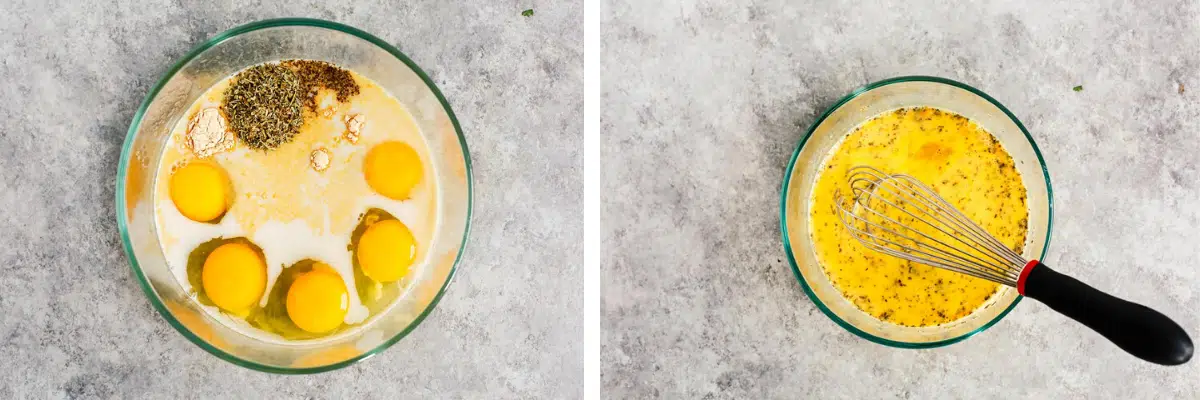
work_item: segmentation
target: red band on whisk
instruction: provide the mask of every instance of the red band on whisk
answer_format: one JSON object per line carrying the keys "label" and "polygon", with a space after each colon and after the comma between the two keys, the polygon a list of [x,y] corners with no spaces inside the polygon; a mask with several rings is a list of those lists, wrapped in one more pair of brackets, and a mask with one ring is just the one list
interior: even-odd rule
{"label": "red band on whisk", "polygon": [[1030,260],[1025,266],[1019,276],[1016,287],[1019,294],[1024,295],[1025,293],[1025,284],[1028,276],[1032,270],[1039,262],[1038,260]]}

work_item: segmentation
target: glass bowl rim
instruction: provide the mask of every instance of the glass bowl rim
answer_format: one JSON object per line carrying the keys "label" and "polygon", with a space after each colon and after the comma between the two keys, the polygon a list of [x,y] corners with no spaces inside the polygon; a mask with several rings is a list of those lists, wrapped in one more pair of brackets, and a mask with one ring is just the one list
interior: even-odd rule
{"label": "glass bowl rim", "polygon": [[782,182],[780,206],[780,225],[783,245],[791,269],[806,294],[823,313],[841,327],[860,337],[875,343],[886,345],[891,347],[917,349],[942,347],[962,341],[991,327],[1013,310],[1024,296],[1018,295],[1007,308],[990,321],[971,331],[956,337],[937,341],[920,343],[896,341],[876,336],[861,330],[840,317],[821,301],[809,285],[798,267],[788,233],[787,205],[789,185],[798,156],[815,130],[834,112],[850,101],[868,92],[888,85],[907,82],[927,82],[948,85],[963,89],[988,101],[1002,111],[1021,131],[1033,149],[1042,170],[1047,192],[1047,219],[1046,236],[1042,252],[1038,259],[1044,259],[1049,248],[1053,224],[1053,191],[1047,167],[1041,152],[1035,141],[1025,127],[1017,117],[997,100],[980,90],[963,83],[945,78],[929,76],[900,76],[877,81],[857,88],[836,102],[817,118],[800,140],[789,161]]}
{"label": "glass bowl rim", "polygon": [[[118,166],[115,201],[117,222],[124,250],[132,270],[146,296],[157,311],[172,327],[194,344],[221,359],[240,366],[259,371],[282,374],[310,374],[340,369],[375,355],[390,347],[411,333],[427,317],[440,301],[456,273],[469,237],[473,207],[473,174],[470,154],[459,122],[450,105],[435,83],[418,65],[402,52],[382,39],[354,27],[326,20],[307,18],[280,18],[260,20],[241,25],[217,34],[195,47],[173,64],[150,90],[134,115],[123,144]],[[450,271],[430,304],[403,330],[372,349],[352,358],[324,366],[295,368],[266,365],[243,359],[219,349],[202,340],[178,321],[166,308],[141,270],[133,250],[126,222],[129,216],[125,205],[125,178],[128,172],[133,140],[140,126],[146,110],[168,81],[195,57],[220,43],[243,34],[269,28],[296,26],[323,28],[355,36],[377,46],[391,54],[416,73],[435,96],[448,116],[454,128],[463,156],[467,186],[466,220],[462,240]]]}

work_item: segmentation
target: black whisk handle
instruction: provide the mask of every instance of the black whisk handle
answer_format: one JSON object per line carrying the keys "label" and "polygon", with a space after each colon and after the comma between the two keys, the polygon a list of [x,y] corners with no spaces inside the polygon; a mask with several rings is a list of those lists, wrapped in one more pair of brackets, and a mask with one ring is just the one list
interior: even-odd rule
{"label": "black whisk handle", "polygon": [[1128,353],[1144,360],[1163,365],[1179,365],[1189,361],[1194,351],[1192,340],[1180,325],[1161,313],[1150,308],[1109,295],[1071,277],[1061,274],[1038,262],[1031,262],[1022,273],[1022,278],[1018,283],[1018,289],[1023,295],[1038,300],[1058,312],[1077,321],[1097,332]]}

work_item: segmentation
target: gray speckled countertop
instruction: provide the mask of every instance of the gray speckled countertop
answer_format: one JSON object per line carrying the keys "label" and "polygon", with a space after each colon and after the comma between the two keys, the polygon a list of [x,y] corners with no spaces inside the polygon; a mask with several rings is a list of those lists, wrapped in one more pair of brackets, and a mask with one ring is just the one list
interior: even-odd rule
{"label": "gray speckled countertop", "polygon": [[[74,7],[75,2],[4,1],[0,17],[0,177],[0,371],[0,398],[347,398],[575,398],[582,392],[582,217],[582,7],[579,3],[430,1],[337,3],[304,1],[269,4],[259,1],[177,2],[169,1]],[[412,334],[382,354],[342,370],[313,376],[283,377],[246,370],[213,357],[177,333],[153,309],[130,273],[116,228],[113,191],[118,157],[131,117],[148,90],[177,58],[216,33],[256,19],[305,15],[354,25],[398,46],[433,76],[456,111],[472,151],[476,189],[472,236],[455,281],[435,311]],[[537,9],[532,19],[519,15],[526,8]]]}
{"label": "gray speckled countertop", "polygon": [[968,83],[994,96],[1021,118],[1044,152],[1054,187],[1055,225],[1047,263],[1090,283],[1155,308],[1177,319],[1196,339],[1200,333],[1200,245],[1200,22],[1200,5],[1194,1],[1163,1],[1142,5],[1118,1],[1082,3],[1057,1],[970,2],[910,0],[882,6],[858,2],[768,0],[764,1],[611,1],[603,18],[602,218],[605,223],[602,301],[602,379],[606,398],[1194,398],[1200,390],[1200,361],[1169,369],[1131,358],[1100,337],[1032,300],[1024,302],[995,327],[962,343],[931,350],[902,350],[874,344],[848,333],[822,314],[801,290],[786,262],[779,234],[779,190],[786,164],[804,130],[839,97],[866,83],[898,75],[937,75]]}

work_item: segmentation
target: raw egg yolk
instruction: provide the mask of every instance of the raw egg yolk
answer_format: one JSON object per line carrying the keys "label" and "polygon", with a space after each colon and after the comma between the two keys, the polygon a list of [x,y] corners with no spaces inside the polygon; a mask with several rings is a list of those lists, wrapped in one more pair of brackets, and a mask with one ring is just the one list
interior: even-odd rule
{"label": "raw egg yolk", "polygon": [[396,281],[407,274],[416,256],[416,247],[413,235],[405,225],[398,220],[391,219],[380,221],[368,227],[359,240],[356,257],[363,272],[368,278],[381,283]]}
{"label": "raw egg yolk", "polygon": [[205,260],[202,271],[202,285],[206,295],[218,307],[225,311],[239,315],[245,315],[261,298],[266,286],[266,264],[260,255],[248,245],[241,243],[226,243],[216,248]]}
{"label": "raw egg yolk", "polygon": [[375,146],[366,155],[364,163],[364,172],[367,183],[377,193],[394,200],[405,200],[409,198],[412,190],[421,180],[423,169],[420,157],[413,148],[403,142],[389,141]]}
{"label": "raw egg yolk", "polygon": [[228,178],[220,168],[212,164],[201,162],[193,162],[182,166],[172,174],[169,184],[169,191],[171,199],[181,214],[192,220],[199,222],[207,222],[215,220],[226,212],[232,195],[231,186]]}
{"label": "raw egg yolk", "polygon": [[295,279],[287,292],[286,309],[289,317],[295,325],[306,332],[315,333],[323,333],[331,331],[342,324],[349,306],[348,290],[340,276],[326,265],[318,264],[313,270],[302,274]]}

